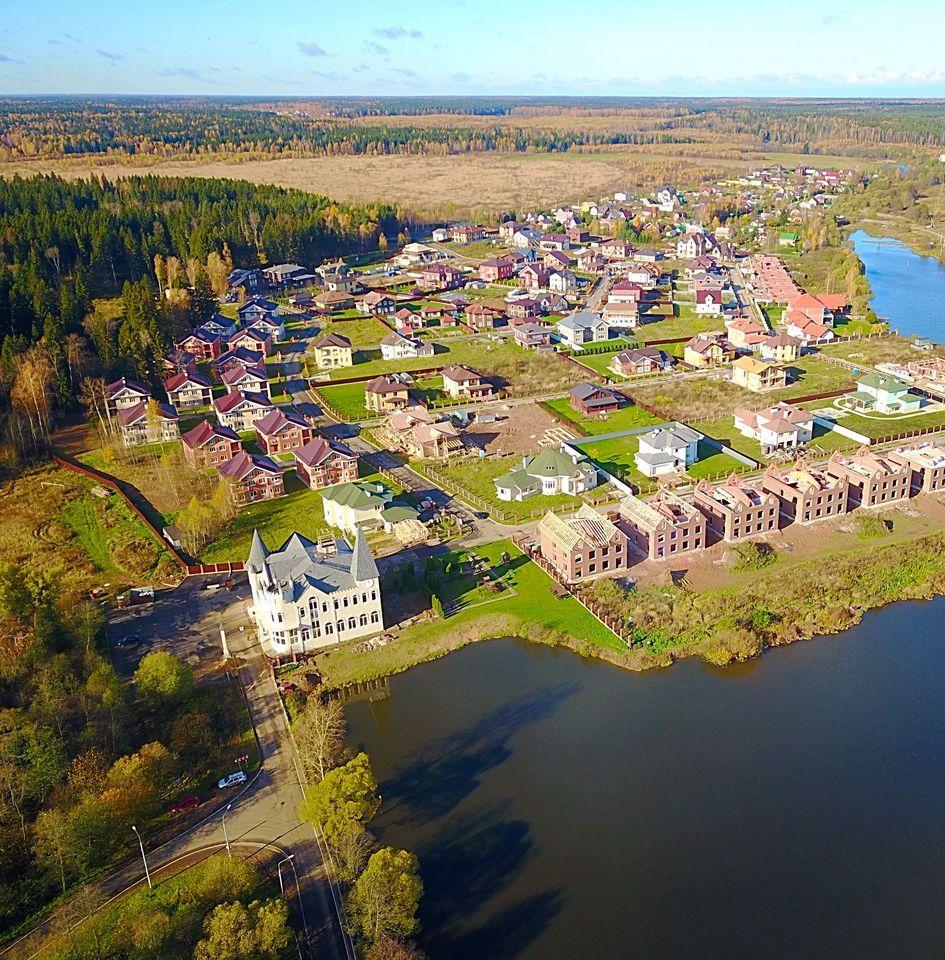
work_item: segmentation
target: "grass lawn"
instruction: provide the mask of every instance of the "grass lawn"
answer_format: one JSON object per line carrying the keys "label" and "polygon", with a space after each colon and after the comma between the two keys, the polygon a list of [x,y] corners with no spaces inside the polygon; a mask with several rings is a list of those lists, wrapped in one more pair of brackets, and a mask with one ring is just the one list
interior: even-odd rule
{"label": "grass lawn", "polygon": [[772,403],[794,397],[824,393],[841,389],[852,388],[855,379],[848,368],[829,362],[814,355],[806,355],[788,365],[789,386],[759,396],[770,398]]}
{"label": "grass lawn", "polygon": [[[513,635],[519,635],[540,642],[563,643],[589,656],[601,650],[623,651],[625,644],[600,623],[573,597],[558,598],[552,593],[552,580],[506,539],[476,548],[475,553],[487,562],[491,579],[502,581],[505,588],[500,594],[482,596],[472,577],[456,577],[461,587],[456,595],[448,598],[456,601],[460,610],[443,620],[425,621],[406,627],[392,643],[374,650],[357,652],[353,643],[327,654],[319,665],[327,674],[329,684],[336,686],[398,673],[417,663],[429,661],[476,640]],[[463,559],[465,551],[452,555],[455,562]],[[508,564],[501,562],[503,552],[511,556]]]}
{"label": "grass lawn", "polygon": [[572,357],[580,363],[603,375],[616,379],[620,379],[618,375],[609,370],[608,366],[619,353],[633,348],[638,345],[635,341],[631,341],[624,338],[616,338],[607,343],[617,345],[613,351],[595,353],[575,352]]}
{"label": "grass lawn", "polygon": [[[838,424],[874,440],[922,429],[945,427],[945,407],[937,405],[926,412],[921,411],[907,416],[862,415],[855,412],[837,408],[832,400],[805,402],[804,407],[813,410],[829,410],[836,413]],[[854,441],[847,442],[855,445]]]}
{"label": "grass lawn", "polygon": [[317,386],[314,391],[317,398],[321,398],[346,421],[354,421],[372,416],[366,409],[364,400],[365,392],[365,383],[361,382],[356,383]]}
{"label": "grass lawn", "polygon": [[522,457],[513,455],[496,459],[468,459],[445,465],[436,462],[428,465],[451,481],[460,489],[466,491],[479,498],[508,521],[523,520],[541,516],[549,510],[560,511],[576,510],[581,504],[581,498],[565,494],[559,494],[548,496],[538,495],[524,501],[505,502],[498,499],[494,483],[495,478],[521,466]]}
{"label": "grass lawn", "polygon": [[595,435],[623,431],[662,422],[641,408],[629,403],[616,412],[602,416],[585,416],[572,408],[569,399],[565,397],[549,401],[545,405],[583,429],[590,435]]}
{"label": "grass lawn", "polygon": [[373,316],[365,316],[354,310],[354,319],[339,320],[336,316],[325,325],[324,332],[331,332],[346,337],[355,348],[367,346],[377,346],[391,331],[381,320]]}
{"label": "grass lawn", "polygon": [[201,562],[210,563],[245,561],[248,556],[254,529],[258,529],[268,547],[276,550],[295,531],[314,540],[329,529],[324,519],[321,494],[302,485],[295,472],[285,472],[286,497],[250,504],[239,509],[235,517],[219,538],[205,546],[199,558]]}
{"label": "grass lawn", "polygon": [[696,314],[694,305],[687,303],[676,303],[673,308],[674,316],[652,322],[644,322],[636,329],[641,341],[648,342],[655,340],[685,337],[689,338],[703,332],[721,330],[725,328],[722,318],[718,316]]}

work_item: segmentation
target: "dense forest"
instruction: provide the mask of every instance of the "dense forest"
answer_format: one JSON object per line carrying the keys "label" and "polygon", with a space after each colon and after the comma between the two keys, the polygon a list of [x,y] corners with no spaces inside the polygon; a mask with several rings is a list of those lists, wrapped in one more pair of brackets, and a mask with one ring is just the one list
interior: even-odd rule
{"label": "dense forest", "polygon": [[[112,155],[148,158],[220,155],[295,157],[356,154],[444,154],[487,150],[553,152],[602,146],[718,143],[726,138],[744,148],[771,149],[779,146],[805,152],[825,152],[859,146],[892,155],[891,147],[945,147],[945,117],[935,102],[877,101],[795,101],[693,100],[610,98],[318,98],[273,102],[236,99],[130,97],[105,99],[53,98],[8,98],[0,101],[0,161],[78,155]],[[430,123],[427,117],[469,117],[469,122]]]}
{"label": "dense forest", "polygon": [[[231,267],[293,261],[312,266],[327,257],[374,247],[382,233],[395,238],[402,227],[395,208],[384,205],[359,206],[337,203],[313,194],[231,180],[137,177],[110,183],[103,180],[69,182],[50,176],[27,180],[0,181],[0,414],[7,423],[6,437],[22,449],[42,444],[57,411],[74,404],[87,378],[125,373],[154,380],[160,360],[175,335],[214,312],[214,294],[222,293]],[[112,313],[92,309],[93,298],[122,296],[122,309]]]}

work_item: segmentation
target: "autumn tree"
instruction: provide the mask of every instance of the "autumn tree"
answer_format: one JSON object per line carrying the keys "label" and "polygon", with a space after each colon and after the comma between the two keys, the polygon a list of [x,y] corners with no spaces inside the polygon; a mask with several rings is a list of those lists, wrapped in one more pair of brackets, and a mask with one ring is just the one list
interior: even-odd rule
{"label": "autumn tree", "polygon": [[423,889],[417,858],[409,852],[386,846],[373,854],[364,870],[355,882],[347,897],[348,914],[353,929],[358,937],[371,944],[386,938],[400,938],[412,936],[418,928],[417,913]]}

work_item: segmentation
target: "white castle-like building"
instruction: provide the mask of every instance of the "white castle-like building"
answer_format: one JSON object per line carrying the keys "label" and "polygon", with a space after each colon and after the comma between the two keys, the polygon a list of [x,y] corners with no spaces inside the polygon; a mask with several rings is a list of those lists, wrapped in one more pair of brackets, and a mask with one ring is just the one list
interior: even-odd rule
{"label": "white castle-like building", "polygon": [[256,530],[246,567],[253,600],[253,615],[262,647],[269,656],[279,657],[302,653],[350,639],[378,633],[384,629],[379,572],[365,537],[359,533],[352,548],[345,540],[328,537],[314,542],[294,532],[278,551],[270,552]]}

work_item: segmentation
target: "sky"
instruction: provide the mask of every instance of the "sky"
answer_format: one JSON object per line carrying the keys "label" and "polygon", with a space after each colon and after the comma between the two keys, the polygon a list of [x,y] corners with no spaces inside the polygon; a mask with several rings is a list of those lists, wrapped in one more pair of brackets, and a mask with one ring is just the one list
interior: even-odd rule
{"label": "sky", "polygon": [[643,3],[638,0],[548,0],[538,4],[499,0],[415,0],[407,5],[373,0],[281,0],[277,3],[201,0],[0,0],[0,94],[184,94],[270,96],[364,95],[517,95],[945,97],[945,18],[939,0],[863,0],[832,3],[803,0],[708,3],[684,0]]}

